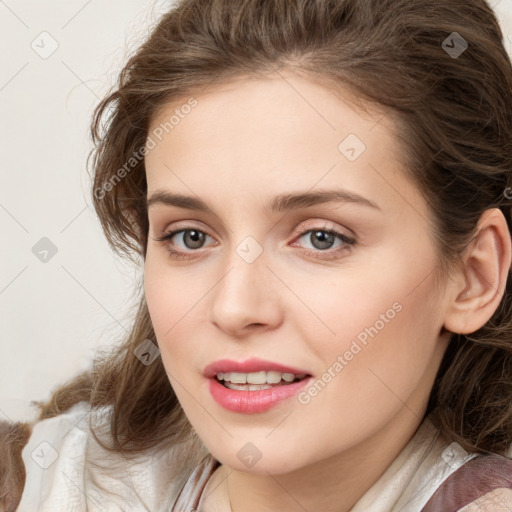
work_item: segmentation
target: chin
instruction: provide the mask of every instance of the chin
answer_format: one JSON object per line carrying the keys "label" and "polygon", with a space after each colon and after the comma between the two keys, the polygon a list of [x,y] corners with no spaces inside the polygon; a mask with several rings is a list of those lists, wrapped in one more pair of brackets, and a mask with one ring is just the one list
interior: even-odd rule
{"label": "chin", "polygon": [[[238,448],[234,451],[220,450],[218,446],[210,452],[221,464],[233,470],[254,474],[272,474],[276,475],[289,473],[298,470],[307,465],[306,461],[299,461],[296,457],[296,449],[294,453],[280,452],[278,448],[269,446],[260,450],[250,442],[241,443],[242,448]],[[264,455],[267,450],[271,455]]]}

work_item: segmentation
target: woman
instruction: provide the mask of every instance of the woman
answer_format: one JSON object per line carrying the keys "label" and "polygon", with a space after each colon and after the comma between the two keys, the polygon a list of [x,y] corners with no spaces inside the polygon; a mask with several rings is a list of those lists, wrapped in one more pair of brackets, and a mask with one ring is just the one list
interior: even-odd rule
{"label": "woman", "polygon": [[497,18],[484,0],[302,0],[286,1],[185,0],[168,12],[123,70],[117,87],[96,109],[93,124],[93,201],[109,243],[122,255],[143,260],[144,275],[139,308],[129,337],[110,354],[98,356],[92,370],[61,386],[40,408],[39,422],[4,426],[2,482],[6,510],[32,510],[369,511],[510,510],[512,506],[512,246],[512,71]]}

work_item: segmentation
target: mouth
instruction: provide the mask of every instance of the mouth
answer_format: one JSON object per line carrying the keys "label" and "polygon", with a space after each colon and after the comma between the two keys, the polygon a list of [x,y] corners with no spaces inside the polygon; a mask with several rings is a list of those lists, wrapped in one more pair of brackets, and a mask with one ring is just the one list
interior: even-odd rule
{"label": "mouth", "polygon": [[303,380],[312,376],[306,373],[296,374],[287,372],[271,371],[259,371],[257,372],[244,373],[240,372],[218,372],[214,377],[226,388],[241,391],[259,391],[292,384]]}
{"label": "mouth", "polygon": [[213,362],[206,366],[203,373],[206,378],[211,378],[216,377],[220,380],[237,384],[251,384],[255,385],[276,384],[283,380],[285,383],[292,382],[295,378],[310,375],[307,370],[296,368],[278,363],[257,358],[251,358],[243,361],[239,361],[224,359]]}
{"label": "mouth", "polygon": [[220,360],[210,364],[205,368],[204,373],[208,383],[208,389],[211,396],[216,402],[228,411],[247,414],[262,413],[290,399],[306,386],[314,380],[312,375],[305,370],[283,365],[279,363],[253,358],[245,361]]}

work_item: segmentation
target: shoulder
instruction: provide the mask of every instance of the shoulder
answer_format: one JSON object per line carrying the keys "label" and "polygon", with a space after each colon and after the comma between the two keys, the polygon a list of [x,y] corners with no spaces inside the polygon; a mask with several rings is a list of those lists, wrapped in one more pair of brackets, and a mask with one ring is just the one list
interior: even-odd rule
{"label": "shoulder", "polygon": [[422,512],[433,512],[439,510],[463,510],[464,512],[512,510],[512,459],[507,456],[495,454],[477,455],[466,462],[455,471],[446,479],[440,485],[422,510]]}
{"label": "shoulder", "polygon": [[21,452],[31,433],[31,426],[29,423],[17,422],[9,422],[1,420],[0,426],[0,511],[10,512],[15,510],[18,504],[25,481],[25,471],[21,456]]}
{"label": "shoulder", "polygon": [[75,512],[103,510],[116,511],[129,510],[133,511],[166,510],[165,506],[173,502],[189,473],[197,462],[191,451],[191,446],[177,446],[164,452],[148,451],[141,454],[129,456],[106,449],[95,440],[90,427],[94,426],[94,432],[109,446],[110,442],[110,408],[92,409],[88,403],[80,402],[64,413],[35,423],[30,438],[21,453],[26,472],[26,481],[17,512],[51,512],[65,509]]}
{"label": "shoulder", "polygon": [[35,474],[33,468],[34,464],[43,470],[49,468],[57,457],[62,444],[71,425],[76,423],[80,415],[84,416],[86,402],[81,402],[58,416],[42,420],[36,420],[30,423],[18,422],[0,422],[0,472],[0,512],[12,512],[19,510],[20,502],[25,494],[30,494],[30,489],[35,487],[32,481]]}
{"label": "shoulder", "polygon": [[[87,437],[87,429],[86,425],[90,414],[90,406],[85,402],[79,402],[66,411],[56,416],[38,421],[32,425],[31,434],[21,453],[22,461],[26,476],[23,491],[17,512],[32,510],[41,503],[43,496],[47,497],[59,493],[64,487],[64,479],[74,480],[79,477],[77,468],[83,464]],[[79,502],[75,496],[70,503]]]}

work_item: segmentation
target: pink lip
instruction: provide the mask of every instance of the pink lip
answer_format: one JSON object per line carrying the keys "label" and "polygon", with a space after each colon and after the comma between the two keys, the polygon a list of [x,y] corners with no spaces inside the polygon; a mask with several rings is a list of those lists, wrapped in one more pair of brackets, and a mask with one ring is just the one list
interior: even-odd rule
{"label": "pink lip", "polygon": [[310,375],[308,371],[292,367],[286,366],[276,363],[256,358],[251,358],[241,362],[225,359],[216,361],[206,366],[203,373],[205,377],[210,378],[215,377],[217,373],[221,372],[224,373],[233,372],[246,373],[262,371],[277,371],[283,373],[291,373],[297,375],[305,374]]}
{"label": "pink lip", "polygon": [[[263,412],[273,407],[283,400],[297,394],[299,390],[311,382],[313,378],[308,372],[304,370],[254,358],[241,362],[226,360],[220,360],[210,364],[204,369],[204,374],[209,380],[209,390],[214,400],[226,409],[231,411],[249,414]],[[225,373],[232,372],[249,373],[258,371],[276,371],[298,375],[304,374],[308,376],[300,381],[282,385],[277,385],[269,389],[253,391],[233,390],[225,387],[216,379],[216,374],[220,372]]]}
{"label": "pink lip", "polygon": [[297,394],[299,390],[312,381],[313,377],[307,377],[299,381],[289,384],[276,386],[270,389],[251,391],[234,390],[227,388],[220,383],[217,378],[214,377],[209,379],[209,390],[214,400],[226,409],[234,412],[245,413],[249,414],[263,412],[273,407],[283,400]]}

